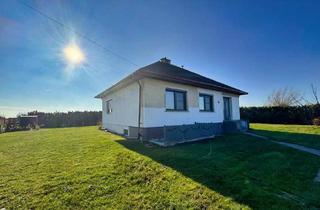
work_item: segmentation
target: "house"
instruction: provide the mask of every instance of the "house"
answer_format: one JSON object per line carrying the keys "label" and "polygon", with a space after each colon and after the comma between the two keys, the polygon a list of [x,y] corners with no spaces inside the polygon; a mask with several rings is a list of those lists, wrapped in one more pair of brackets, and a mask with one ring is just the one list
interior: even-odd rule
{"label": "house", "polygon": [[163,58],[158,61],[137,70],[114,85],[94,97],[102,100],[102,125],[104,129],[133,138],[138,137],[145,140],[169,138],[168,134],[174,137],[179,129],[181,134],[183,128],[187,128],[191,131],[190,136],[196,139],[202,135],[204,131],[209,131],[210,135],[223,133],[223,126],[224,122],[236,122],[240,120],[239,105],[239,96],[247,94],[246,92],[208,78],[172,64],[168,58]]}
{"label": "house", "polygon": [[6,131],[15,131],[20,127],[19,123],[19,119],[17,118],[8,118],[5,120],[6,126]]}

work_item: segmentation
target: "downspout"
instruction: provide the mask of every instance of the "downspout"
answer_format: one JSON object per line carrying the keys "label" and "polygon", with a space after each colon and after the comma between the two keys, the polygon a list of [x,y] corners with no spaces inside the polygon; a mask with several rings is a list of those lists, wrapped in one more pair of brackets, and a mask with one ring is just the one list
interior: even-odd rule
{"label": "downspout", "polygon": [[141,128],[141,117],[142,101],[142,86],[139,79],[138,81],[137,79],[137,82],[139,86],[139,103],[138,118],[138,134],[137,139],[142,141]]}

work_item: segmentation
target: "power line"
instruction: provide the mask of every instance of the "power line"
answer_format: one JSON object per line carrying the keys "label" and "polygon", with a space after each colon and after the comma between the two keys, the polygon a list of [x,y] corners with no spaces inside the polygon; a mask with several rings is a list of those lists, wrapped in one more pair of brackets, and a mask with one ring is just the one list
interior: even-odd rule
{"label": "power line", "polygon": [[62,27],[71,31],[75,34],[84,39],[88,41],[102,49],[115,56],[135,66],[140,66],[135,63],[127,58],[107,48],[99,43],[93,39],[92,39],[84,34],[83,34],[64,24],[58,20],[46,14],[34,7],[26,3],[19,0],[18,1],[19,3],[34,11],[35,12],[51,21],[61,26]]}

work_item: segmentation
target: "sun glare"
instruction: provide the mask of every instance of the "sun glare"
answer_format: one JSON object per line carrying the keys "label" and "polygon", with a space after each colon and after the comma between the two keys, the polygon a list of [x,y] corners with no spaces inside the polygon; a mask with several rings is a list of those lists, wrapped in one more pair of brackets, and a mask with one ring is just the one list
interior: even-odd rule
{"label": "sun glare", "polygon": [[72,43],[68,45],[63,49],[63,53],[65,58],[68,62],[69,64],[73,65],[77,65],[81,63],[85,60],[85,56],[84,54],[78,45],[74,43]]}

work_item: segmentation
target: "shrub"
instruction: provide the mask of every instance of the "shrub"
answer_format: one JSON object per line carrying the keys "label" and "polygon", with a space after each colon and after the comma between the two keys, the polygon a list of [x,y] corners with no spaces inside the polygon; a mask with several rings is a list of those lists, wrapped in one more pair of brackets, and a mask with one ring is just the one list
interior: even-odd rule
{"label": "shrub", "polygon": [[320,126],[320,117],[317,117],[313,119],[313,124],[317,126]]}
{"label": "shrub", "polygon": [[5,132],[6,128],[5,125],[0,125],[0,134]]}

